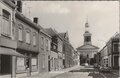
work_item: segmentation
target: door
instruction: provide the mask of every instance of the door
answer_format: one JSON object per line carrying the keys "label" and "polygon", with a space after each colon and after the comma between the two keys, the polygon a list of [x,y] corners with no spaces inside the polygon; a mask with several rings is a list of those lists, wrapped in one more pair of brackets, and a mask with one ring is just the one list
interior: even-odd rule
{"label": "door", "polygon": [[117,69],[119,68],[119,63],[118,56],[114,56],[114,68]]}
{"label": "door", "polygon": [[11,57],[10,55],[1,55],[1,70],[0,74],[10,74],[11,72],[11,65],[12,63],[11,60],[12,62]]}

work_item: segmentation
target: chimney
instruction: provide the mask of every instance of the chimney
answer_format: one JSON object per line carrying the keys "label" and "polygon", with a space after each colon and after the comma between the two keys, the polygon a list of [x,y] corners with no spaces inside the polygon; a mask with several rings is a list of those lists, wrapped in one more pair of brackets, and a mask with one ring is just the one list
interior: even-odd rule
{"label": "chimney", "polygon": [[34,17],[33,20],[34,23],[38,24],[38,17]]}
{"label": "chimney", "polygon": [[20,12],[22,12],[22,1],[17,1],[17,8],[18,6],[17,10]]}

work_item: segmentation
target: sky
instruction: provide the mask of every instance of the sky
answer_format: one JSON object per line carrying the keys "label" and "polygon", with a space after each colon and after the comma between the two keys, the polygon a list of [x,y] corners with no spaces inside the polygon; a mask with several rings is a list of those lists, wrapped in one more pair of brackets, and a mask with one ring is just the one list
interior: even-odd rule
{"label": "sky", "polygon": [[33,17],[38,17],[39,19],[39,23],[42,27],[46,28],[50,28],[50,27],[61,33],[61,32],[65,32],[68,31],[69,38],[70,42],[74,48],[76,48],[84,44],[84,39],[83,35],[85,31],[85,24],[88,19],[89,27],[89,31],[92,35],[92,44],[99,47],[101,49],[110,38],[111,37],[117,32],[119,32],[119,2],[117,1],[23,1],[23,14],[32,20]]}

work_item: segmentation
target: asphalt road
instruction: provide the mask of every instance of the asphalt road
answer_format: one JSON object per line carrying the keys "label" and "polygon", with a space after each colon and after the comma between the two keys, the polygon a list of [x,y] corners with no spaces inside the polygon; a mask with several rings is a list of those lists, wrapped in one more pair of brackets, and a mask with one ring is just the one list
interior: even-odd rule
{"label": "asphalt road", "polygon": [[58,75],[52,78],[105,78],[100,74],[99,74],[98,70],[93,69],[95,68],[89,67],[85,67],[77,69],[76,69],[66,73]]}

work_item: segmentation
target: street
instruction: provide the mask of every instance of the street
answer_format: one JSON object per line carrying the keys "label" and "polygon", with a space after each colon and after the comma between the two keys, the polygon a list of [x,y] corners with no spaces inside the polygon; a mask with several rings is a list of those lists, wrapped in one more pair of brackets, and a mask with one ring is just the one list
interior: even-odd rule
{"label": "street", "polygon": [[118,76],[111,73],[98,73],[100,72],[92,67],[80,67],[80,68],[67,72],[63,74],[58,75],[52,78],[117,78]]}

